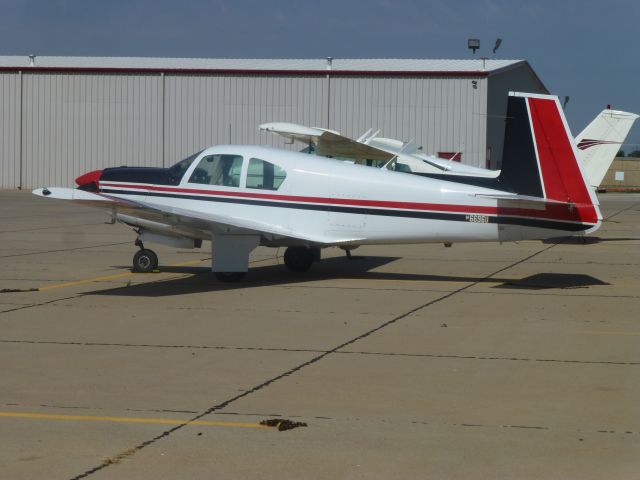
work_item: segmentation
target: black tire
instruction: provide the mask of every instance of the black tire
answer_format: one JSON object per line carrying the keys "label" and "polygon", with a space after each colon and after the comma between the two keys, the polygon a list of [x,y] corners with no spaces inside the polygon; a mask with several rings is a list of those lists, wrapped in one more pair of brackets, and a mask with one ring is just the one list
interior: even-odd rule
{"label": "black tire", "polygon": [[222,282],[236,282],[242,280],[245,276],[247,272],[215,272],[217,279]]}
{"label": "black tire", "polygon": [[157,269],[158,265],[158,258],[156,254],[152,250],[146,249],[141,249],[134,255],[133,260],[133,271],[137,273],[150,273]]}
{"label": "black tire", "polygon": [[312,249],[305,247],[288,247],[285,252],[284,257],[284,262],[288,269],[294,272],[305,272],[309,270],[314,260],[314,253]]}

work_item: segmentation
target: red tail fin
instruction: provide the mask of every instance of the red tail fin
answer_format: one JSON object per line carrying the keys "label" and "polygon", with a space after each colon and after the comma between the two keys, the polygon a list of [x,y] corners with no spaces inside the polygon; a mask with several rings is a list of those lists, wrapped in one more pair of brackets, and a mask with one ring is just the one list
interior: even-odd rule
{"label": "red tail fin", "polygon": [[558,98],[554,96],[516,93],[510,93],[508,105],[503,165],[500,180],[511,187],[516,193],[535,196],[564,203],[571,209],[574,220],[582,223],[598,225],[601,217],[595,192],[586,181],[579,161],[574,141],[561,108]]}

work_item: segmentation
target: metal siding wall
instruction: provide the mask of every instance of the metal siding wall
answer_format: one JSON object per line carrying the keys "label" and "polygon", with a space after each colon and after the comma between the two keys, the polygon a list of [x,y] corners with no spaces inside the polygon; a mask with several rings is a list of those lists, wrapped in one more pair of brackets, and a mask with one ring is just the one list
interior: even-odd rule
{"label": "metal siding wall", "polygon": [[473,123],[474,133],[478,147],[477,152],[477,162],[471,164],[480,167],[487,168],[487,121],[489,114],[487,110],[488,82],[488,78],[478,79],[478,87],[479,95],[473,99],[473,114],[474,118]]}
{"label": "metal siding wall", "polygon": [[486,110],[488,115],[486,123],[487,133],[487,143],[492,149],[492,168],[497,169],[501,167],[508,93],[512,91],[535,93],[548,93],[530,69],[526,65],[489,76],[488,98]]}
{"label": "metal siding wall", "polygon": [[302,148],[301,144],[288,145],[278,136],[258,131],[258,125],[266,122],[281,121],[321,127],[326,123],[327,95],[327,79],[315,77],[298,77],[253,75],[249,76],[201,76],[167,75],[166,79],[165,130],[165,155],[167,166],[194,152],[212,145],[229,143],[264,144],[285,148],[298,149]]}
{"label": "metal siding wall", "polygon": [[156,75],[97,75],[25,73],[23,79],[23,152],[24,186],[29,188],[49,185],[72,186],[75,177],[90,170],[119,165],[161,166],[161,78]]}
{"label": "metal siding wall", "polygon": [[[23,78],[23,180],[26,188],[50,185],[72,186],[74,177],[93,169],[121,165],[161,166],[168,166],[191,153],[214,144],[235,143],[264,144],[291,149],[301,149],[301,144],[288,145],[278,136],[259,132],[257,126],[263,122],[280,121],[332,128],[354,138],[370,128],[381,129],[381,136],[415,141],[427,153],[462,150],[464,163],[485,166],[486,149],[487,79],[460,78],[332,77],[330,81],[325,77],[246,75],[217,76],[203,75],[147,75],[55,73],[26,73]],[[0,114],[2,142],[2,186],[12,188],[18,186],[19,128],[19,77],[17,73],[0,75],[3,108]],[[472,80],[477,80],[477,89],[472,88]]]}
{"label": "metal siding wall", "polygon": [[16,188],[20,185],[19,172],[19,141],[20,131],[19,127],[20,117],[19,105],[20,99],[20,78],[18,73],[0,73],[0,188]]}
{"label": "metal siding wall", "polygon": [[[467,78],[427,78],[333,77],[331,82],[330,117],[329,127],[351,137],[357,137],[370,128],[381,130],[380,136],[408,141],[413,139],[427,153],[436,153],[440,151],[463,151],[463,163],[485,167],[486,139],[484,126],[486,119],[486,80]],[[473,89],[472,80],[477,80],[477,89]]]}

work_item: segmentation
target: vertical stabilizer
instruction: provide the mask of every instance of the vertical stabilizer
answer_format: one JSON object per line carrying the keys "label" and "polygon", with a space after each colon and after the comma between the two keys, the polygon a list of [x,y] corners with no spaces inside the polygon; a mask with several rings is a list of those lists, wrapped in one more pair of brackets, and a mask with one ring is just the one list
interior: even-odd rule
{"label": "vertical stabilizer", "polygon": [[621,147],[638,115],[627,112],[605,109],[576,137],[576,142],[579,152],[579,158],[584,162],[585,172],[591,187],[598,188]]}
{"label": "vertical stabilizer", "polygon": [[577,149],[558,100],[557,96],[519,93],[509,93],[502,169],[499,178],[500,182],[509,187],[517,194],[542,198],[555,205],[554,210],[565,210],[562,215],[576,222],[598,226],[601,219],[597,198],[594,191],[585,180],[585,175],[578,159]]}

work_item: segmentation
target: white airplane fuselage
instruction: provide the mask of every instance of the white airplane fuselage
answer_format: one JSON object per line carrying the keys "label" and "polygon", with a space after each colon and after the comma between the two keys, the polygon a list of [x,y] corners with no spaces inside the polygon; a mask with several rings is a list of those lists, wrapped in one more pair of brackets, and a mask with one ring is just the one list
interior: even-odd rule
{"label": "white airplane fuselage", "polygon": [[[265,147],[235,145],[211,147],[200,153],[177,186],[105,181],[100,182],[101,193],[112,197],[144,202],[151,206],[163,206],[182,211],[198,212],[204,215],[213,210],[224,212],[225,216],[256,224],[269,223],[271,230],[282,231],[282,245],[292,245],[287,232],[304,232],[305,237],[326,239],[326,244],[355,245],[370,244],[481,241],[507,241],[553,237],[565,232],[584,233],[580,221],[567,210],[564,221],[553,218],[544,207],[521,208],[492,198],[484,198],[478,195],[500,194],[505,192],[480,186],[449,182],[355,164],[341,163],[315,156]],[[243,156],[244,161],[239,187],[190,183],[190,178],[200,159],[215,154]],[[246,188],[247,161],[255,157],[270,162],[286,170],[286,178],[276,192]],[[263,235],[262,244],[279,245],[278,234]],[[294,243],[307,244],[311,242],[299,241]]]}

